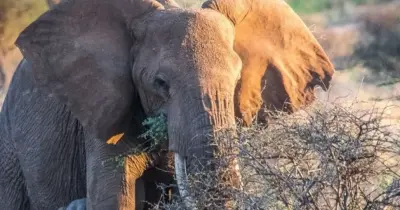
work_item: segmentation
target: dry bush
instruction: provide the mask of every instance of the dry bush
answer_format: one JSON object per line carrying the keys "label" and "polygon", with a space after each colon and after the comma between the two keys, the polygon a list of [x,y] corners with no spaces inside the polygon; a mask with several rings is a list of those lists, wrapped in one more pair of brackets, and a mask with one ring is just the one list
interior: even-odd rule
{"label": "dry bush", "polygon": [[289,116],[279,116],[267,129],[259,128],[246,129],[242,133],[245,138],[245,150],[247,155],[243,157],[245,165],[244,172],[251,175],[251,180],[256,183],[249,187],[274,201],[265,204],[267,209],[283,207],[287,209],[362,209],[371,203],[385,202],[382,197],[389,183],[383,183],[383,181],[389,182],[398,177],[398,130],[391,126],[382,124],[385,110],[374,109],[364,110],[355,110],[351,108],[355,105],[347,106],[340,104],[320,104],[301,113]]}
{"label": "dry bush", "polygon": [[[343,103],[327,102],[320,103],[292,115],[276,114],[268,126],[256,125],[249,127],[239,127],[240,155],[239,153],[243,186],[243,190],[233,189],[218,183],[213,175],[201,170],[194,176],[189,177],[189,186],[195,190],[192,195],[195,199],[198,209],[220,209],[219,202],[229,196],[235,201],[234,205],[239,209],[369,209],[400,208],[400,183],[396,181],[399,177],[400,129],[397,124],[393,125],[384,120],[390,107],[376,108],[360,109],[357,102],[347,104]],[[161,202],[153,209],[185,209],[181,198],[175,196],[172,203]],[[225,193],[215,193],[216,189]]]}

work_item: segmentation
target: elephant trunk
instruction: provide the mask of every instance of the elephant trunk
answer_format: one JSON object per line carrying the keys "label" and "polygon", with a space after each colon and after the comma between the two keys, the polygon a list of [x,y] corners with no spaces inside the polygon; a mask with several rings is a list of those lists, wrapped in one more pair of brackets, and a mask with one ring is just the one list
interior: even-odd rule
{"label": "elephant trunk", "polygon": [[[208,91],[200,96],[201,99],[195,103],[188,105],[189,109],[184,116],[189,116],[183,121],[189,124],[189,129],[180,132],[181,137],[183,137],[175,154],[175,170],[180,194],[184,198],[186,205],[192,209],[196,209],[194,199],[198,197],[194,192],[206,193],[202,190],[208,191],[211,196],[219,195],[217,199],[219,204],[226,206],[230,199],[226,192],[227,188],[232,189],[241,187],[241,181],[237,157],[238,151],[238,142],[236,136],[236,127],[234,115],[233,99],[233,95],[221,94],[221,91]],[[192,178],[200,183],[202,186],[195,185],[191,182]],[[195,190],[190,188],[196,187]],[[204,180],[198,180],[199,178]],[[198,189],[199,187],[204,189]]]}

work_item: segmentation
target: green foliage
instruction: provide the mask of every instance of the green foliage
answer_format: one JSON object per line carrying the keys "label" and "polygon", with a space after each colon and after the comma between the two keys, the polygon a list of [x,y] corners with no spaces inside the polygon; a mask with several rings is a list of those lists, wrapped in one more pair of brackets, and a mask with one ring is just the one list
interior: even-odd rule
{"label": "green foliage", "polygon": [[160,115],[148,118],[144,120],[142,124],[146,129],[146,130],[143,134],[139,135],[139,138],[143,138],[147,140],[142,144],[138,145],[130,150],[124,154],[120,154],[105,161],[103,165],[107,162],[116,162],[118,167],[124,167],[126,156],[137,155],[141,153],[154,151],[159,149],[163,143],[167,142],[168,138],[167,133],[167,119],[164,114],[160,114]]}
{"label": "green foliage", "polygon": [[291,0],[287,1],[294,10],[299,13],[309,13],[318,12],[326,9],[330,9],[331,8],[331,4],[329,0],[310,0],[306,1],[300,0]]}
{"label": "green foliage", "polygon": [[296,12],[304,14],[306,14],[323,11],[324,10],[333,9],[337,7],[340,7],[347,3],[356,4],[354,5],[371,4],[376,3],[387,2],[391,0],[286,0]]}
{"label": "green foliage", "polygon": [[163,142],[167,141],[167,120],[165,115],[164,114],[160,114],[160,115],[153,117],[148,118],[144,120],[143,125],[148,128],[140,137],[145,138],[150,138],[152,141],[152,145],[155,146],[159,145]]}
{"label": "green foliage", "polygon": [[125,164],[125,155],[120,154],[120,155],[114,157],[106,161],[103,161],[103,167],[105,163],[108,162],[113,162],[117,163],[117,168],[122,168]]}

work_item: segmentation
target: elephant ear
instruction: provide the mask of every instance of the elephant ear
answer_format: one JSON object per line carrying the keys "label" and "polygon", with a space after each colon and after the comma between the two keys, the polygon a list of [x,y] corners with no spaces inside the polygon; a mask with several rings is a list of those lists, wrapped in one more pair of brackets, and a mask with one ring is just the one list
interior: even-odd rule
{"label": "elephant ear", "polygon": [[126,124],[132,119],[132,106],[140,101],[134,101],[134,88],[131,77],[130,66],[130,49],[133,43],[130,33],[127,27],[126,20],[131,21],[147,12],[163,7],[157,2],[146,0],[129,1],[119,0],[112,1],[106,0],[63,0],[59,5],[43,14],[23,31],[17,39],[16,44],[21,50],[26,60],[31,63],[35,82],[49,91],[49,97],[53,96],[65,104],[68,108],[90,134],[94,137],[106,140],[110,137],[124,131]]}
{"label": "elephant ear", "polygon": [[238,103],[237,111],[243,119],[245,124],[250,124],[254,116],[258,111],[259,116],[267,113],[259,108],[267,108],[267,110],[281,110],[292,112],[304,105],[310,104],[314,99],[314,88],[317,84],[327,91],[334,72],[334,68],[328,57],[311,32],[297,14],[282,0],[210,0],[202,4],[202,8],[209,8],[221,12],[235,25],[235,38],[234,49],[241,58],[243,64],[241,78],[237,86],[236,99]]}

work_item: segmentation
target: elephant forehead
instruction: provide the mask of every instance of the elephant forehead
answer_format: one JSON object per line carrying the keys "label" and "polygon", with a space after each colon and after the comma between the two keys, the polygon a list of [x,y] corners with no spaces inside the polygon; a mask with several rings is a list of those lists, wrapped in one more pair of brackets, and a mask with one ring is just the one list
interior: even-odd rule
{"label": "elephant forehead", "polygon": [[208,46],[229,45],[229,46],[233,45],[234,35],[234,25],[222,14],[213,10],[205,9],[168,9],[170,10],[165,10],[155,13],[148,27],[147,35],[154,36],[157,40],[162,41],[163,44],[168,43],[172,44],[177,43],[181,45],[190,45],[194,47],[199,45],[203,48]]}
{"label": "elephant forehead", "polygon": [[190,72],[194,71],[199,78],[223,78],[227,79],[233,77],[232,81],[238,77],[236,76],[240,73],[241,63],[240,59],[234,50],[234,24],[223,15],[213,10],[205,9],[193,9],[189,10],[179,9],[171,9],[155,13],[151,20],[153,24],[148,25],[147,35],[145,46],[159,53],[160,62],[158,62],[161,66],[165,66],[180,72]]}
{"label": "elephant forehead", "polygon": [[[228,20],[225,16],[220,13],[213,10],[203,9],[197,10],[189,10],[188,13],[192,15],[187,22],[187,32],[194,38],[201,39],[197,40],[197,44],[200,40],[206,41],[211,44],[215,44],[222,43],[232,44],[234,39],[234,26],[232,22]],[[211,43],[215,41],[217,43]]]}

